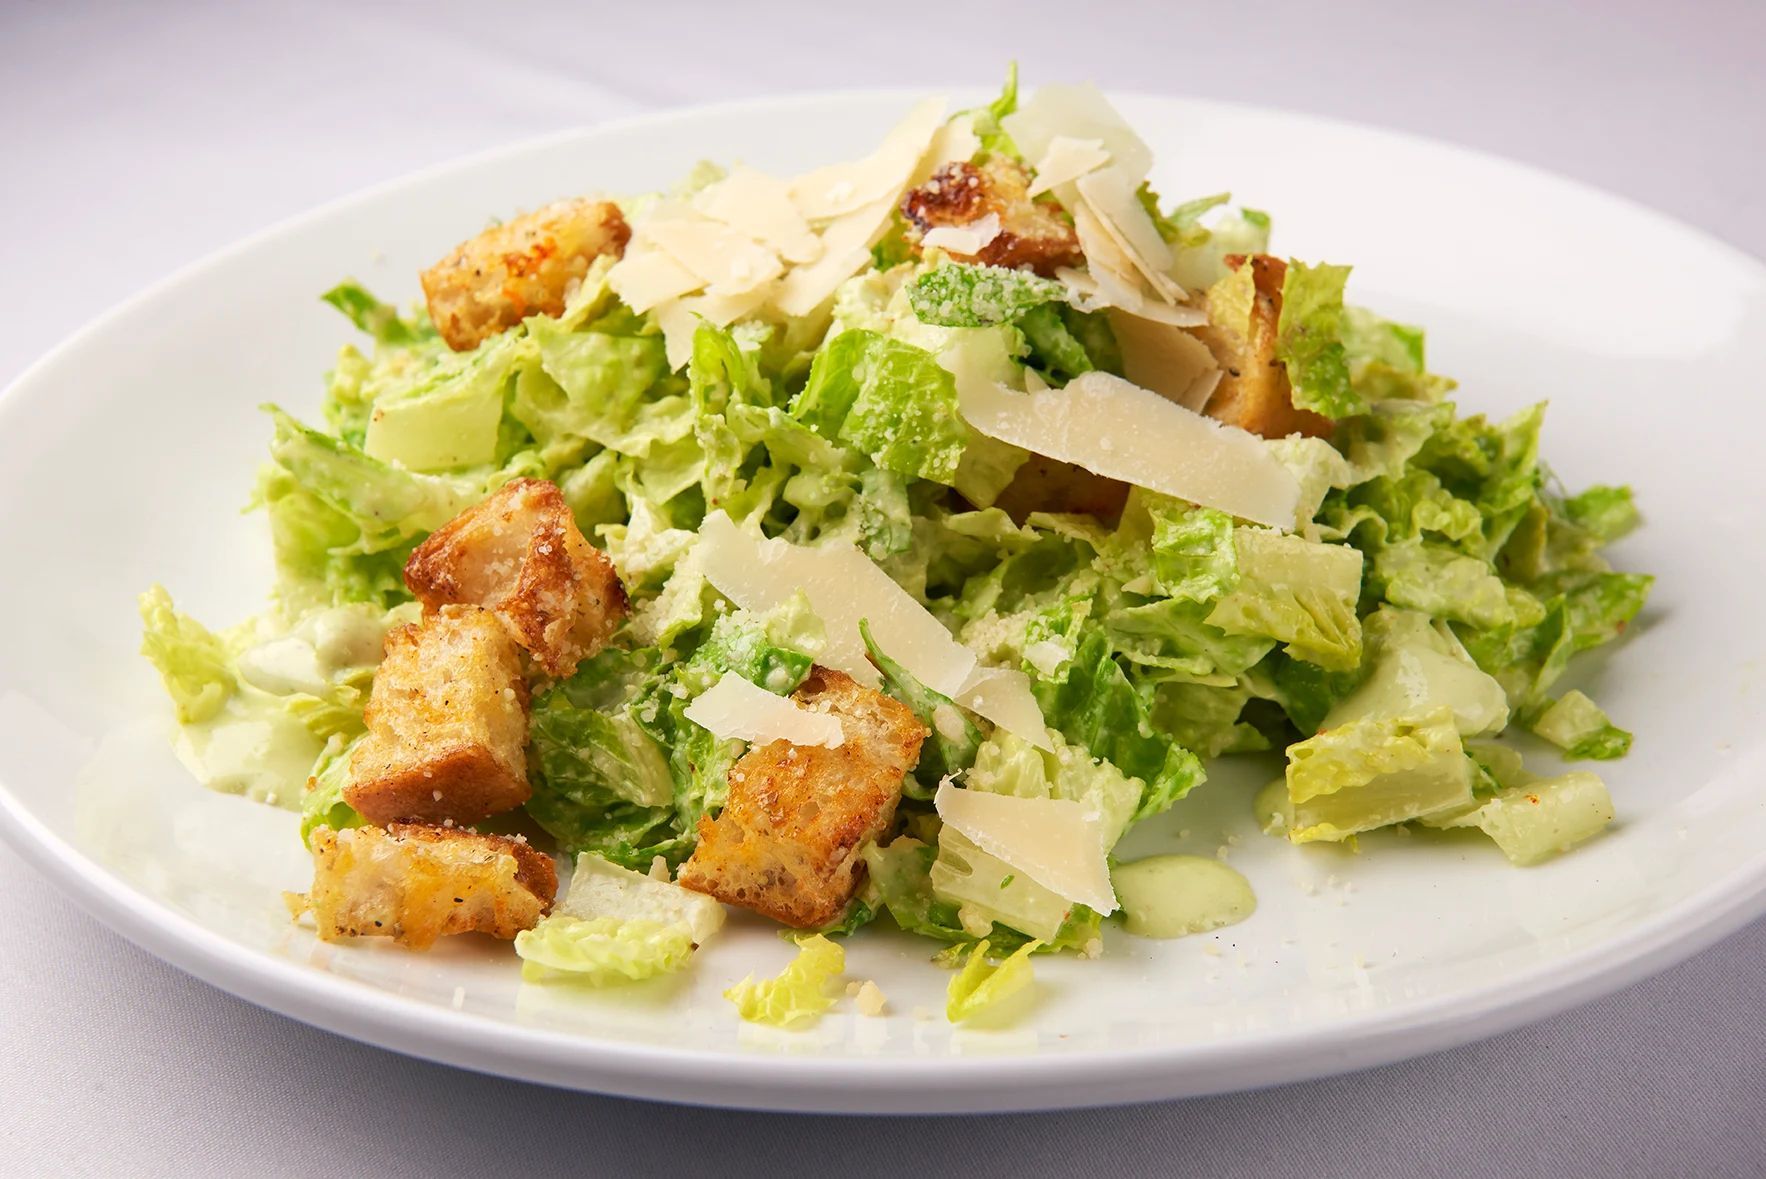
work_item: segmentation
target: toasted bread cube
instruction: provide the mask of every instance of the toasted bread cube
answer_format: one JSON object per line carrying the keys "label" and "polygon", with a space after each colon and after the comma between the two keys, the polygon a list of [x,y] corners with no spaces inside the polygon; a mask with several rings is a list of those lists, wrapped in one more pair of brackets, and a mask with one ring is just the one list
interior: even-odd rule
{"label": "toasted bread cube", "polygon": [[611,561],[585,539],[559,489],[550,482],[522,478],[508,484],[440,528],[414,550],[404,569],[405,584],[429,612],[450,604],[479,605],[494,612],[548,675],[558,678],[569,677],[580,661],[600,651],[628,610],[626,594]]}
{"label": "toasted bread cube", "polygon": [[384,658],[376,671],[365,715],[367,732],[351,756],[350,783],[342,789],[345,801],[371,822],[383,824],[398,820],[470,823],[520,805],[531,795],[525,772],[528,698],[517,648],[493,614],[476,607],[446,606],[415,624],[395,628],[386,635]]}
{"label": "toasted bread cube", "polygon": [[554,203],[491,228],[465,242],[420,276],[431,318],[445,341],[454,351],[467,351],[535,314],[558,315],[563,311],[570,282],[581,279],[597,255],[622,255],[631,230],[613,202],[578,199]]}
{"label": "toasted bread cube", "polygon": [[1065,514],[1083,513],[1107,520],[1118,518],[1127,500],[1129,485],[1070,463],[1031,453],[994,504],[1021,524],[1031,513],[1042,512]]}
{"label": "toasted bread cube", "polygon": [[798,704],[835,714],[843,722],[844,742],[839,747],[797,746],[781,740],[753,748],[730,770],[728,800],[716,819],[700,818],[697,848],[678,873],[678,884],[800,928],[816,928],[839,918],[862,880],[861,844],[886,832],[894,816],[905,775],[915,766],[927,730],[906,706],[833,670],[817,666],[794,695]]}
{"label": "toasted bread cube", "polygon": [[506,939],[534,926],[550,909],[558,885],[552,859],[518,839],[431,825],[396,823],[384,828],[316,829],[310,842],[315,866],[313,887],[304,902],[314,915],[318,934],[326,942],[354,936],[388,936],[410,949],[426,949],[439,937],[475,931]]}
{"label": "toasted bread cube", "polygon": [[1330,419],[1295,407],[1285,365],[1277,358],[1276,349],[1286,262],[1268,255],[1228,256],[1226,262],[1234,270],[1250,264],[1256,297],[1253,305],[1251,338],[1245,339],[1232,329],[1211,323],[1195,330],[1223,370],[1221,379],[1203,410],[1209,416],[1267,438],[1283,438],[1295,433],[1328,438],[1334,427]]}
{"label": "toasted bread cube", "polygon": [[1059,267],[1082,265],[1083,257],[1075,229],[1054,205],[1035,201],[1028,195],[1029,175],[1021,165],[999,155],[978,166],[965,161],[948,163],[938,169],[923,185],[906,193],[900,210],[920,234],[939,227],[970,225],[992,213],[999,217],[1001,232],[975,255],[950,254],[955,261],[1015,268],[1029,267],[1046,276]]}

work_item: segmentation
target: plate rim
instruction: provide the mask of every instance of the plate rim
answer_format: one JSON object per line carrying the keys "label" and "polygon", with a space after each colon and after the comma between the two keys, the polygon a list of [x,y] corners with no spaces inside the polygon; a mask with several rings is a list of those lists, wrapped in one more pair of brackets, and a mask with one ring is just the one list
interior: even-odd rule
{"label": "plate rim", "polygon": [[[1482,996],[1431,996],[1280,1031],[1137,1049],[1085,1049],[1044,1057],[1027,1070],[1025,1056],[961,1055],[881,1060],[844,1054],[737,1054],[686,1047],[600,1040],[448,1010],[249,948],[151,898],[41,823],[0,776],[0,838],[110,930],[161,960],[207,983],[261,1007],[347,1038],[456,1067],[567,1088],[680,1103],[745,1109],[910,1114],[1077,1108],[1207,1094],[1312,1079],[1401,1060],[1495,1035],[1609,994],[1684,960],[1766,914],[1766,848],[1677,905],[1563,957],[1529,966]],[[552,145],[718,116],[787,116],[805,106],[835,102],[861,108],[912,99],[931,89],[973,94],[973,87],[817,91],[699,104],[549,132],[442,161],[356,190],[277,221],[207,254],[124,298],[61,340],[0,389],[0,421],[29,409],[29,390],[69,355],[170,291],[272,240],[350,208]],[[1110,97],[1243,116],[1273,117],[1459,156],[1674,228],[1766,279],[1766,263],[1741,247],[1644,203],[1500,154],[1414,133],[1263,105],[1112,89]]]}

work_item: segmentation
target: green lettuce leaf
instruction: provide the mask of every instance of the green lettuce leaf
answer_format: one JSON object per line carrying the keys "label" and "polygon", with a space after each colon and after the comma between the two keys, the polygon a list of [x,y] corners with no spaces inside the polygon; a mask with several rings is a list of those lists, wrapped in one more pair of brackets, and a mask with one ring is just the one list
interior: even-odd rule
{"label": "green lettuce leaf", "polygon": [[993,266],[948,264],[924,272],[907,285],[907,297],[915,315],[924,323],[948,327],[980,327],[1011,323],[1036,307],[1067,300],[1067,290],[1062,284],[1026,271]]}
{"label": "green lettuce leaf", "polygon": [[1570,759],[1610,760],[1623,757],[1631,747],[1633,734],[1612,724],[1604,711],[1581,691],[1571,690],[1529,719],[1528,729],[1556,746]]}
{"label": "green lettuce leaf", "polygon": [[884,469],[949,485],[954,484],[969,434],[957,411],[954,379],[928,352],[874,332],[853,330],[842,333],[818,351],[805,387],[792,402],[791,414],[825,436],[852,446]]}
{"label": "green lettuce leaf", "polygon": [[1288,748],[1287,784],[1293,824],[1288,833],[1292,842],[1340,841],[1355,833],[1402,822],[1471,802],[1471,764],[1465,756],[1451,708],[1443,707],[1422,717],[1363,717],[1300,742]]}
{"label": "green lettuce leaf", "polygon": [[[1353,387],[1343,340],[1343,292],[1349,273],[1349,267],[1326,265],[1313,266],[1290,260],[1283,285],[1282,305],[1277,327],[1276,355],[1287,369],[1295,406],[1336,420],[1367,412],[1367,404]],[[1248,275],[1250,267],[1240,268]]]}
{"label": "green lettuce leaf", "polygon": [[684,925],[611,917],[585,919],[553,915],[515,936],[514,948],[523,961],[522,976],[527,982],[567,982],[596,987],[638,981],[680,970],[690,958],[694,946],[690,930]]}
{"label": "green lettuce leaf", "polygon": [[1137,821],[1161,812],[1202,782],[1205,775],[1198,757],[1155,731],[1151,723],[1149,705],[1114,660],[1108,635],[1100,628],[1093,628],[1079,645],[1064,682],[1051,682],[1033,677],[1033,688],[1045,718],[1066,740],[1107,761],[1127,777],[1140,779],[1146,786],[1130,821]]}
{"label": "green lettuce leaf", "polygon": [[355,280],[351,279],[338,284],[321,296],[322,300],[344,314],[358,328],[381,344],[395,347],[411,344],[435,333],[426,322],[401,317],[395,308],[380,301]]}
{"label": "green lettuce leaf", "polygon": [[949,984],[946,1013],[950,1023],[961,1023],[989,1017],[998,1018],[1006,1004],[1029,989],[1035,983],[1029,957],[1038,947],[1038,943],[1028,942],[996,965],[989,962],[990,944],[985,939],[974,946],[961,969]]}
{"label": "green lettuce leaf", "polygon": [[751,975],[725,992],[725,997],[735,1004],[743,1020],[790,1028],[801,1027],[819,1018],[837,999],[830,986],[846,968],[844,952],[839,945],[818,934],[799,940],[797,957],[774,979],[755,981]]}
{"label": "green lettuce leaf", "polygon": [[139,596],[139,610],[144,630],[141,651],[158,670],[167,691],[174,703],[180,724],[193,724],[214,718],[236,689],[232,653],[221,639],[197,621],[177,611],[168,592],[158,584]]}
{"label": "green lettuce leaf", "polygon": [[1233,533],[1238,578],[1234,587],[1215,604],[1206,621],[1230,634],[1261,636],[1284,643],[1289,654],[1333,670],[1353,669],[1361,660],[1362,634],[1356,610],[1361,591],[1362,553],[1348,546],[1313,542],[1296,535],[1241,528]]}
{"label": "green lettuce leaf", "polygon": [[981,731],[949,698],[927,687],[897,662],[889,658],[874,642],[868,621],[861,621],[860,630],[869,656],[883,677],[885,692],[910,708],[932,734],[922,748],[910,782],[904,785],[911,797],[929,798],[944,777],[958,773],[973,764],[983,738]]}

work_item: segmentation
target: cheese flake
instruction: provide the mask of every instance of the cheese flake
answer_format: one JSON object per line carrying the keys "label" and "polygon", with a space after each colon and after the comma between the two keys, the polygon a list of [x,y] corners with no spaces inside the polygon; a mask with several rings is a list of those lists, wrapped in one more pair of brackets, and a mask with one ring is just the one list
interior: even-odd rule
{"label": "cheese flake", "polygon": [[922,238],[922,245],[928,248],[939,248],[951,253],[965,255],[976,255],[999,236],[1002,227],[998,213],[990,213],[970,223],[959,225],[939,226],[927,231]]}
{"label": "cheese flake", "polygon": [[654,217],[640,224],[633,234],[670,256],[674,261],[704,280],[711,294],[741,295],[769,283],[783,274],[783,266],[777,254],[740,231],[708,218],[693,215]]}
{"label": "cheese flake", "polygon": [[693,200],[693,208],[704,216],[724,224],[775,250],[786,261],[796,265],[811,262],[821,255],[822,243],[791,200],[789,185],[783,180],[745,166],[736,168],[724,179],[702,190]]}
{"label": "cheese flake", "polygon": [[1027,159],[1042,159],[1057,138],[1099,141],[1134,185],[1146,177],[1152,163],[1152,152],[1094,85],[1051,85],[1041,86],[1017,111],[1004,117],[1001,124]]}
{"label": "cheese flake", "polygon": [[1045,719],[1032,691],[1028,675],[1013,668],[977,667],[955,698],[955,702],[1041,749],[1052,751],[1054,747],[1049,737]]}
{"label": "cheese flake", "polygon": [[981,433],[1045,456],[1076,464],[1090,471],[1286,531],[1293,528],[1299,496],[1298,482],[1262,439],[1203,416],[1109,373],[1085,373],[1060,389],[1021,394],[995,382],[955,367],[962,418]]}
{"label": "cheese flake", "polygon": [[1033,197],[1061,185],[1067,184],[1108,163],[1111,158],[1101,139],[1078,139],[1058,134],[1051,141],[1034,168],[1035,178],[1028,190],[1028,195]]}
{"label": "cheese flake", "polygon": [[821,235],[823,252],[816,262],[793,268],[780,284],[774,304],[786,315],[794,317],[807,316],[831,298],[839,285],[871,262],[870,248],[885,232],[895,212],[895,198],[890,195],[830,222]]}
{"label": "cheese flake", "polygon": [[1208,321],[1202,308],[1187,305],[1171,304],[1160,298],[1149,298],[1144,291],[1134,262],[1089,203],[1080,199],[1072,208],[1076,234],[1087,262],[1088,274],[1064,268],[1057,271],[1057,278],[1081,295],[1080,310],[1094,310],[1106,307],[1117,307],[1144,318],[1180,326],[1200,326]]}
{"label": "cheese flake", "polygon": [[851,213],[882,199],[893,200],[907,186],[940,129],[947,103],[943,98],[930,98],[916,105],[871,154],[859,160],[827,166],[805,174],[790,182],[790,196],[802,216],[809,221],[824,221]]}
{"label": "cheese flake", "polygon": [[1101,914],[1113,912],[1117,906],[1108,869],[1101,816],[1072,800],[1020,797],[959,788],[946,780],[935,794],[935,808],[941,820],[985,851],[1066,900],[1086,905]]}
{"label": "cheese flake", "polygon": [[630,250],[607,274],[609,288],[633,311],[640,314],[669,301],[702,288],[705,284],[704,280],[659,249]]}
{"label": "cheese flake", "polygon": [[699,532],[705,572],[712,585],[740,607],[759,613],[780,606],[801,590],[825,628],[827,640],[818,662],[843,671],[865,686],[878,687],[881,679],[869,660],[858,624],[867,622],[879,647],[927,686],[948,696],[957,696],[975,668],[975,656],[953,638],[943,624],[854,546],[844,543],[797,547],[781,539],[762,539],[741,530],[721,509],[706,516]]}
{"label": "cheese flake", "polygon": [[980,148],[980,138],[974,133],[972,116],[960,113],[944,123],[933,136],[930,146],[910,182],[916,186],[928,179],[943,164],[970,160]]}
{"label": "cheese flake", "polygon": [[1201,412],[1220,377],[1220,371],[1210,349],[1193,334],[1173,325],[1143,318],[1113,307],[1106,315],[1122,353],[1123,375],[1129,380],[1191,410]]}
{"label": "cheese flake", "polygon": [[1173,255],[1152,221],[1150,215],[1135,196],[1134,187],[1117,167],[1107,167],[1080,177],[1075,183],[1081,201],[1088,205],[1126,257],[1158,294],[1169,302],[1177,302],[1186,298],[1186,292],[1169,273],[1173,260]]}
{"label": "cheese flake", "polygon": [[726,672],[712,687],[695,698],[685,709],[684,716],[724,740],[736,739],[759,744],[782,740],[798,746],[840,747],[845,739],[840,719],[832,714],[812,711],[788,698],[773,694],[737,674]]}

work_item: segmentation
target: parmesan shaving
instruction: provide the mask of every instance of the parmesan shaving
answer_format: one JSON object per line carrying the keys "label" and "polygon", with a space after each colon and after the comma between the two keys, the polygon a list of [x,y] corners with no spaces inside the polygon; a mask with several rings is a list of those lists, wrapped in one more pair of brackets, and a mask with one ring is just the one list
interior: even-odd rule
{"label": "parmesan shaving", "polygon": [[737,167],[729,176],[703,190],[694,198],[693,207],[701,214],[741,232],[776,251],[781,258],[793,264],[813,262],[822,253],[822,244],[791,200],[789,185],[784,181],[748,167]]}
{"label": "parmesan shaving", "polygon": [[1023,672],[1009,668],[977,667],[956,697],[955,702],[1041,749],[1052,751],[1054,747],[1049,737],[1045,719],[1031,689],[1029,679]]}
{"label": "parmesan shaving", "polygon": [[1193,411],[1200,412],[1221,376],[1211,351],[1192,333],[1169,324],[1139,317],[1119,309],[1110,309],[1108,320],[1122,353],[1123,375],[1129,380]]}
{"label": "parmesan shaving", "polygon": [[1043,158],[1057,138],[1098,141],[1133,185],[1144,179],[1152,165],[1152,152],[1094,85],[1043,85],[1013,113],[1001,120],[1004,129],[1027,159]]}
{"label": "parmesan shaving", "polygon": [[1108,167],[1080,177],[1075,183],[1081,200],[1088,205],[1122,252],[1159,295],[1171,303],[1187,298],[1185,290],[1168,274],[1174,258],[1147,211],[1136,198],[1133,185],[1118,168]]}
{"label": "parmesan shaving", "polygon": [[953,117],[937,131],[925,156],[910,182],[916,186],[925,181],[932,173],[945,164],[970,160],[980,148],[980,141],[973,129],[973,120],[968,114],[961,114]]}
{"label": "parmesan shaving", "polygon": [[1115,911],[1117,905],[1108,870],[1101,817],[1073,800],[1013,796],[959,788],[945,781],[935,794],[935,807],[942,822],[971,840],[976,846],[1066,900],[1086,905],[1102,915]]}
{"label": "parmesan shaving", "polygon": [[633,234],[666,253],[676,262],[705,281],[712,295],[738,295],[747,293],[776,279],[784,272],[778,254],[747,235],[719,222],[695,216],[651,217],[636,228]]}
{"label": "parmesan shaving", "polygon": [[1028,195],[1032,197],[1074,181],[1109,162],[1110,154],[1105,150],[1101,139],[1079,139],[1058,135],[1053,138],[1034,169],[1035,178],[1028,190]]}
{"label": "parmesan shaving", "polygon": [[918,103],[872,154],[859,160],[820,168],[790,181],[790,197],[803,217],[811,222],[824,221],[852,213],[879,200],[893,201],[909,183],[940,128],[947,103],[941,98],[931,98]]}
{"label": "parmesan shaving", "polygon": [[705,281],[660,251],[631,252],[608,272],[608,286],[633,311],[640,314],[654,307],[703,287]]}
{"label": "parmesan shaving", "polygon": [[840,718],[828,713],[811,711],[790,699],[773,694],[737,674],[726,671],[714,686],[695,698],[685,709],[684,716],[724,740],[736,739],[759,744],[780,740],[799,746],[839,747],[845,740]]}
{"label": "parmesan shaving", "polygon": [[1001,232],[1000,218],[997,213],[989,213],[975,221],[961,225],[939,226],[927,231],[922,238],[922,245],[928,248],[939,248],[951,253],[963,255],[976,255],[996,238]]}
{"label": "parmesan shaving", "polygon": [[791,317],[805,317],[833,297],[835,288],[871,262],[870,248],[885,232],[895,211],[895,196],[891,195],[844,216],[829,224],[822,234],[823,254],[815,263],[794,268],[781,283],[775,302],[780,311]]}
{"label": "parmesan shaving", "polygon": [[1034,452],[1081,466],[1087,470],[1282,530],[1293,529],[1300,490],[1296,479],[1262,439],[1245,431],[1216,422],[1123,379],[1103,372],[1085,373],[1061,389],[1021,394],[955,364],[960,412],[967,423],[984,434]]}
{"label": "parmesan shaving", "polygon": [[959,694],[975,668],[975,656],[952,637],[943,624],[850,543],[796,546],[781,539],[763,539],[744,532],[721,510],[707,514],[699,532],[704,571],[711,585],[742,608],[757,612],[770,611],[801,591],[825,628],[827,641],[818,661],[845,672],[866,686],[875,687],[882,681],[869,660],[860,630],[860,621],[867,622],[878,645],[924,684],[950,697]]}

